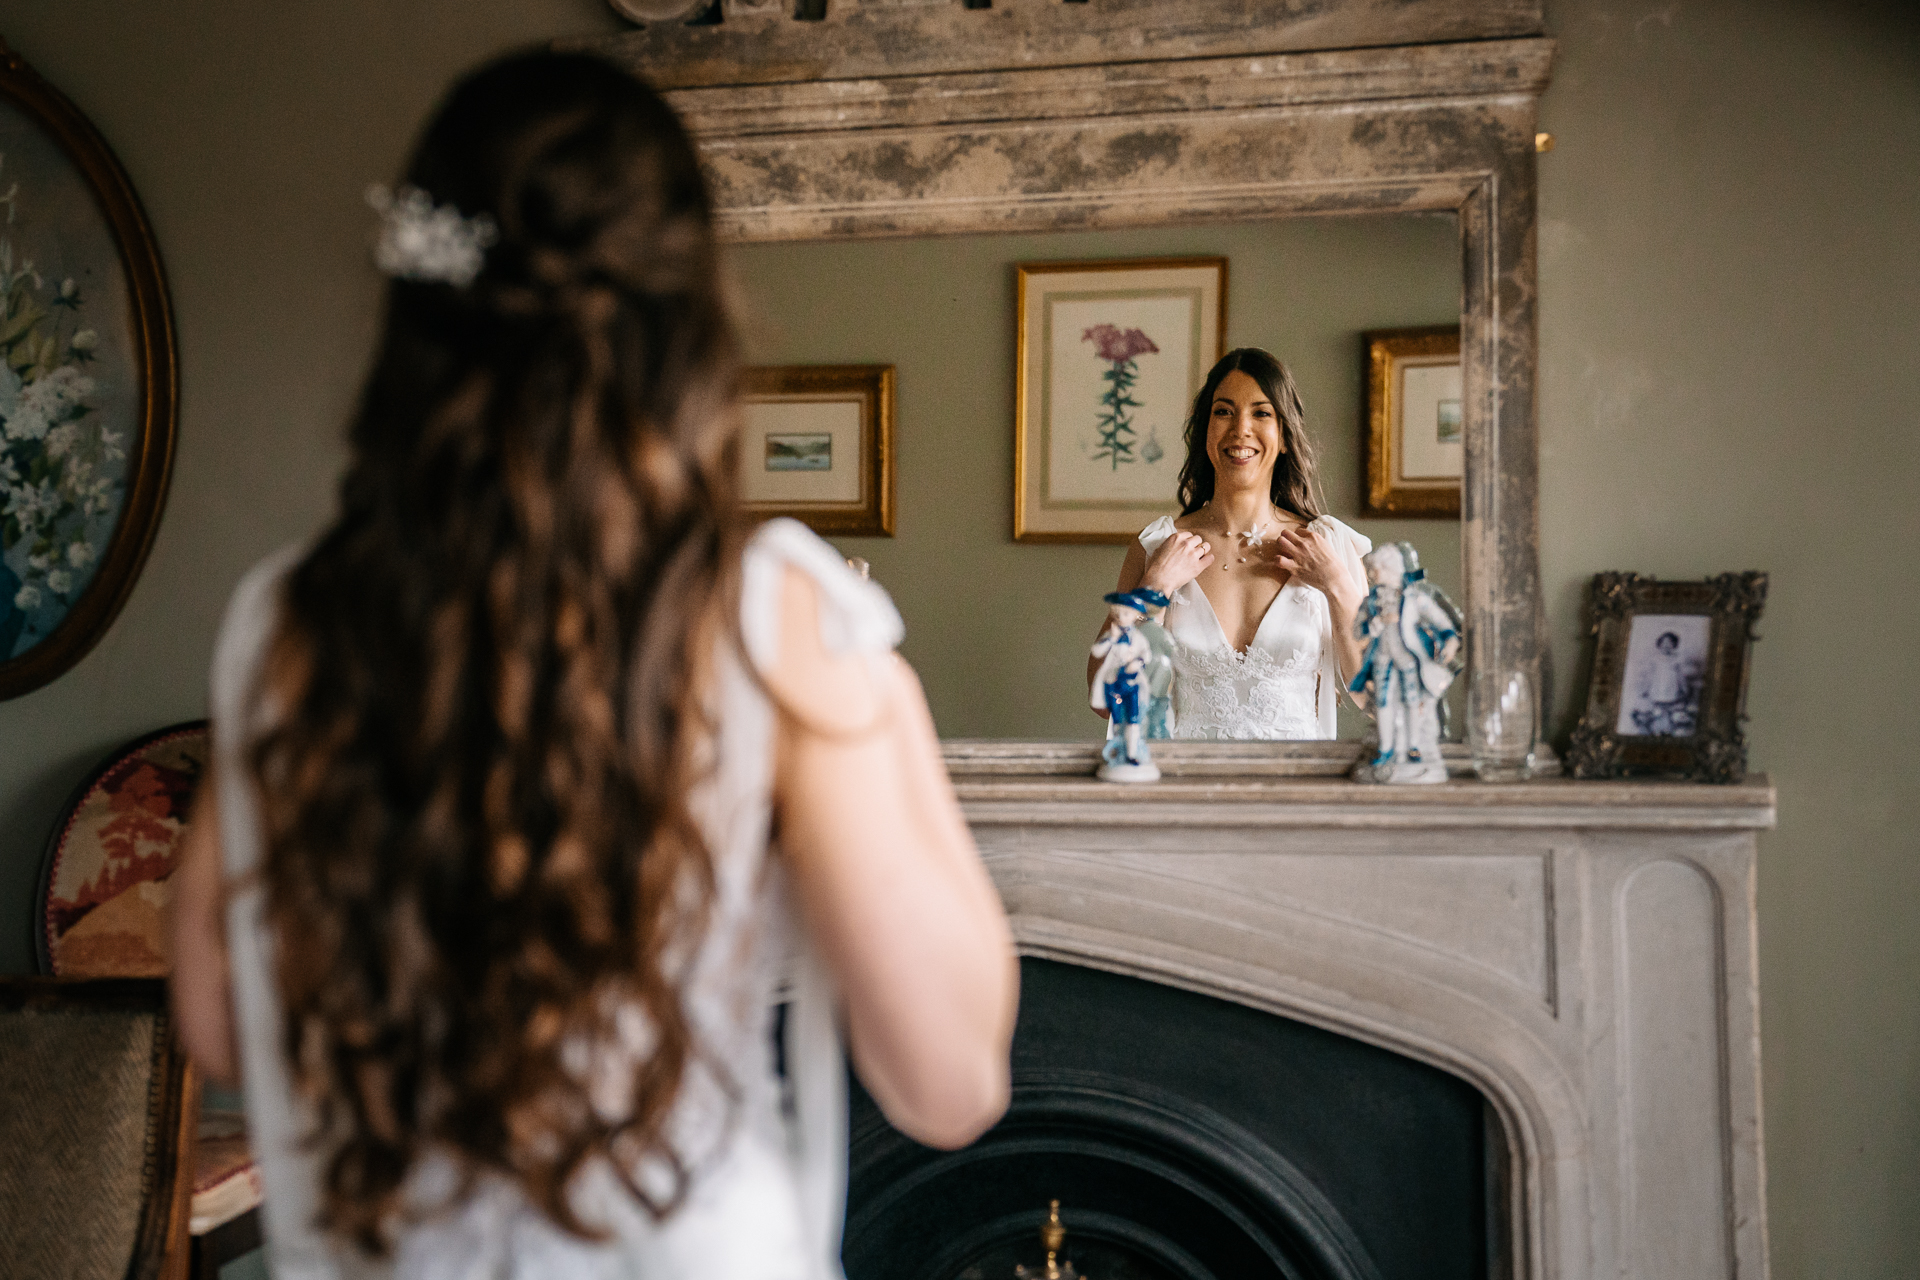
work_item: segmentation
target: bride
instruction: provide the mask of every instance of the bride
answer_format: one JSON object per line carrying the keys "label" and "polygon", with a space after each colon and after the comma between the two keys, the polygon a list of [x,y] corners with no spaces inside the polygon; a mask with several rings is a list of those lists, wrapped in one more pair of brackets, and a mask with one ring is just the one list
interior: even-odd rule
{"label": "bride", "polygon": [[1300,398],[1286,366],[1265,350],[1241,347],[1216,363],[1196,398],[1186,428],[1187,457],[1178,479],[1182,515],[1155,520],[1129,548],[1119,576],[1118,591],[1149,587],[1171,597],[1163,622],[1174,644],[1173,737],[1187,739],[1331,739],[1339,691],[1361,664],[1361,648],[1352,631],[1356,611],[1367,590],[1360,557],[1372,548],[1369,540],[1321,510],[1317,476]]}

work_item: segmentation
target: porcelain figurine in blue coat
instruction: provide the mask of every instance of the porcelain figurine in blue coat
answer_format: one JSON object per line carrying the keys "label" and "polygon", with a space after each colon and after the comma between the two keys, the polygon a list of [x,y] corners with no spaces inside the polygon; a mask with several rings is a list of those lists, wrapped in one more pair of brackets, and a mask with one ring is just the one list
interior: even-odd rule
{"label": "porcelain figurine in blue coat", "polygon": [[1464,664],[1461,614],[1440,589],[1426,580],[1415,549],[1407,542],[1387,542],[1362,557],[1371,589],[1356,615],[1355,634],[1366,646],[1365,658],[1349,689],[1374,716],[1378,736],[1377,749],[1364,755],[1352,772],[1356,781],[1390,783],[1440,783],[1448,777],[1440,754],[1442,698]]}
{"label": "porcelain figurine in blue coat", "polygon": [[1165,607],[1169,598],[1154,589],[1142,588],[1127,592],[1108,593],[1104,598],[1109,607],[1108,619],[1090,653],[1098,661],[1090,687],[1090,705],[1108,713],[1110,727],[1097,776],[1112,782],[1154,782],[1161,776],[1145,740],[1145,726],[1151,697],[1148,670],[1156,655],[1140,624],[1150,611]]}

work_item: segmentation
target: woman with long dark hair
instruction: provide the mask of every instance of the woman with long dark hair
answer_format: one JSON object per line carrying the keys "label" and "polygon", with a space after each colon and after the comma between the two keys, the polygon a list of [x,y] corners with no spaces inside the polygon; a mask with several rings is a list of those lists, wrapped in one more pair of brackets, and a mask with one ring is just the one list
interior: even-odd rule
{"label": "woman with long dark hair", "polygon": [[1262,349],[1232,350],[1213,367],[1195,399],[1184,433],[1187,455],[1179,477],[1180,517],[1155,520],[1130,547],[1120,573],[1118,591],[1148,588],[1171,598],[1163,622],[1174,644],[1173,737],[1209,739],[1322,739],[1335,737],[1338,693],[1361,662],[1352,622],[1367,588],[1360,557],[1372,548],[1369,540],[1324,512],[1302,402],[1287,367]]}
{"label": "woman with long dark hair", "polygon": [[176,883],[175,992],[183,1038],[208,1077],[243,1079],[277,1276],[620,1276],[819,1280],[836,1275],[846,1139],[839,1022],[862,1080],[894,1124],[924,1143],[967,1143],[1004,1108],[1017,973],[1006,923],[957,810],[917,682],[892,650],[902,629],[889,601],[798,524],[746,525],[735,494],[737,347],[719,292],[708,197],[691,144],[663,101],[627,73],[589,57],[531,53],[493,64],[458,84],[427,129],[399,195],[383,195],[379,265],[392,277],[383,338],[356,416],[338,516],[310,543],[266,560],[237,589],[213,659],[214,766]]}

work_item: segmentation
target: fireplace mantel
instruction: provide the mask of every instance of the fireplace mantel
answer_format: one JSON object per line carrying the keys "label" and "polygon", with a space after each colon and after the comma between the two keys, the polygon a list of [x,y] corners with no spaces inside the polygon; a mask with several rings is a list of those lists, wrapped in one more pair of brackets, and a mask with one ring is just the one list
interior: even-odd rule
{"label": "fireplace mantel", "polygon": [[1280,776],[1284,760],[1213,761],[1145,787],[1116,787],[1073,772],[1076,748],[949,746],[948,761],[965,812],[1006,904],[1022,953],[1156,980],[1306,1021],[1427,1061],[1474,1083],[1501,1119],[1507,1149],[1508,1274],[1544,1280],[1634,1276],[1764,1276],[1766,1270],[1754,898],[1757,833],[1774,825],[1775,792],[1763,776],[1732,787],[1543,779],[1520,785],[1361,786],[1336,777]]}

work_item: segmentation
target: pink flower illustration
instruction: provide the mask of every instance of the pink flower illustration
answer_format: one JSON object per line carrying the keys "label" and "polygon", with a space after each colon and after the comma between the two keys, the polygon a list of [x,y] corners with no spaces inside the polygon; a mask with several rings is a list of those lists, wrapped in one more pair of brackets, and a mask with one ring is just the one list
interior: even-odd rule
{"label": "pink flower illustration", "polygon": [[[1096,446],[1091,454],[1094,458],[1107,460],[1115,472],[1121,464],[1135,462],[1133,445],[1136,434],[1131,411],[1143,405],[1131,395],[1137,375],[1135,357],[1159,352],[1157,345],[1138,328],[1123,329],[1104,323],[1084,329],[1082,340],[1094,343],[1099,358],[1112,366],[1102,377],[1107,386],[1100,399],[1101,410],[1096,427]],[[1146,460],[1150,464],[1158,460],[1157,452]]]}
{"label": "pink flower illustration", "polygon": [[1082,341],[1093,341],[1100,359],[1117,364],[1128,362],[1138,355],[1158,352],[1159,348],[1138,327],[1122,330],[1111,324],[1104,323],[1085,329]]}

